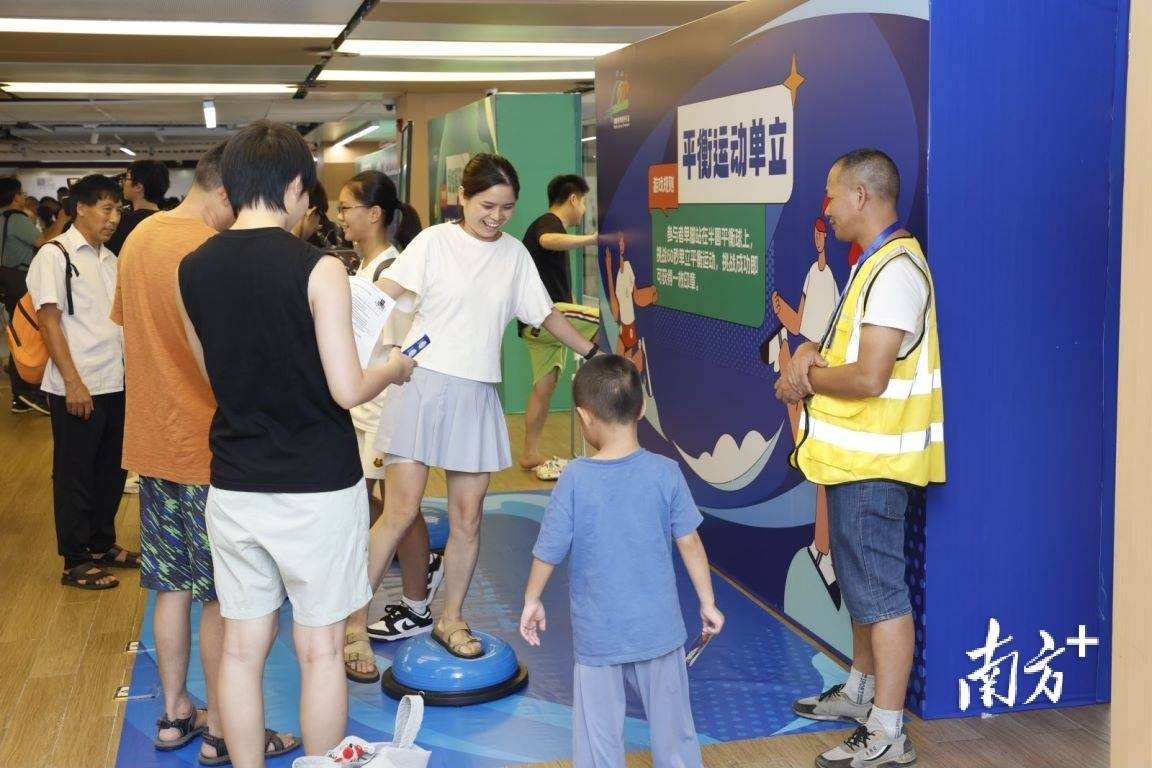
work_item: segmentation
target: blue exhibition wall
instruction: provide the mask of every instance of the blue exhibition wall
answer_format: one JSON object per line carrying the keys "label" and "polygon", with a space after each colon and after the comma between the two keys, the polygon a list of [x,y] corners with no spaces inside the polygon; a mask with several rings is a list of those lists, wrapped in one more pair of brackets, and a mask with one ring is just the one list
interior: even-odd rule
{"label": "blue exhibition wall", "polygon": [[[938,291],[943,353],[949,483],[929,494],[927,558],[928,657],[925,710],[933,715],[959,714],[958,681],[986,666],[984,654],[973,660],[965,653],[985,647],[990,618],[998,620],[1004,645],[992,654],[1002,672],[995,686],[994,710],[1007,710],[1011,662],[1018,662],[1015,707],[1054,705],[1045,692],[1026,705],[1044,676],[1040,654],[1052,658],[1047,668],[1062,675],[1059,704],[1082,704],[1108,700],[1116,359],[1127,2],[1048,2],[1040,14],[1026,4],[980,2],[932,2],[929,197],[930,256]],[[1081,627],[1101,645],[1080,650],[1066,643]],[[984,708],[973,679],[970,713]],[[1053,690],[1057,680],[1051,675],[1042,687]],[[1046,654],[1044,631],[1053,639]]]}
{"label": "blue exhibition wall", "polygon": [[[907,554],[917,625],[917,654],[908,705],[928,717],[1097,701],[1107,698],[1111,509],[1123,76],[1126,5],[1047,3],[1043,20],[984,0],[935,2],[920,0],[754,0],[597,60],[598,179],[605,342],[641,366],[648,408],[640,433],[645,447],[678,460],[707,519],[702,533],[717,566],[845,657],[851,654],[850,626],[829,561],[824,495],[787,465],[797,417],[771,395],[780,367],[798,343],[820,333],[853,272],[858,250],[836,241],[821,220],[826,172],[837,157],[858,146],[878,147],[892,156],[902,173],[899,215],[925,246],[936,279],[943,358],[948,483],[918,498],[909,513]],[[1067,643],[1081,625],[1102,643],[1079,652]],[[992,618],[1010,639],[981,656]],[[1041,629],[1053,639],[1047,654]]]}

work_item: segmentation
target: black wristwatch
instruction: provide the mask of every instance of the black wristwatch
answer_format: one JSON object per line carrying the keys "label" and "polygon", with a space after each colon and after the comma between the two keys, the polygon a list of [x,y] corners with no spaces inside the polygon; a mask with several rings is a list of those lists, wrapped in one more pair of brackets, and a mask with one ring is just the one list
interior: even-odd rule
{"label": "black wristwatch", "polygon": [[600,350],[600,346],[594,342],[593,345],[588,352],[583,357],[584,360],[589,361],[593,359]]}

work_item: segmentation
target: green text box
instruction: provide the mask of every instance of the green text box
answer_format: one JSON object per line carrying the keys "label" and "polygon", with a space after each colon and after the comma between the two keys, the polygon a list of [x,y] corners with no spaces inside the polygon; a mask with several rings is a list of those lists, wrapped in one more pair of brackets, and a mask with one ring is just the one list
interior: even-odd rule
{"label": "green text box", "polygon": [[664,213],[653,210],[653,275],[661,306],[758,328],[766,316],[764,271],[765,261],[764,205],[694,204],[671,209]]}

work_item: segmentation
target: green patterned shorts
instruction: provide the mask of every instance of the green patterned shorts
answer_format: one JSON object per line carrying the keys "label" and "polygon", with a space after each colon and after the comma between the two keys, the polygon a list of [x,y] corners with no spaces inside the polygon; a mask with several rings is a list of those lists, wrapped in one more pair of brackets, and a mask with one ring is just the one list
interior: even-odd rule
{"label": "green patterned shorts", "polygon": [[191,591],[194,601],[205,602],[216,600],[213,566],[205,520],[205,507],[209,486],[191,485],[142,476],[140,480],[141,543],[141,586],[158,591]]}

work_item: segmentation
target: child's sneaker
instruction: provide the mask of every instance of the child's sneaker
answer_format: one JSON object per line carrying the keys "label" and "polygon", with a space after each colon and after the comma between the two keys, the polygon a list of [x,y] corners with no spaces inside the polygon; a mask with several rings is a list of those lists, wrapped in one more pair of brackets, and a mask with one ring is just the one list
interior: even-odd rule
{"label": "child's sneaker", "polygon": [[817,695],[798,699],[793,704],[794,713],[805,718],[824,721],[841,721],[859,724],[866,722],[872,706],[871,702],[857,704],[843,692],[844,684],[838,684]]}
{"label": "child's sneaker", "polygon": [[862,724],[842,744],[827,751],[816,758],[816,765],[820,768],[893,768],[911,765],[917,761],[916,753],[904,728],[895,739],[888,738],[882,729],[870,730],[868,726]]}
{"label": "child's sneaker", "polygon": [[427,602],[431,604],[436,592],[442,581],[443,577],[443,555],[433,552],[429,556],[427,583]]}
{"label": "child's sneaker", "polygon": [[415,613],[404,603],[386,605],[385,614],[376,622],[367,626],[367,634],[374,640],[392,641],[414,636],[431,631],[433,624],[432,612],[428,609],[423,616]]}
{"label": "child's sneaker", "polygon": [[542,464],[536,468],[537,479],[553,481],[558,479],[563,470],[570,461],[555,456],[548,459]]}

